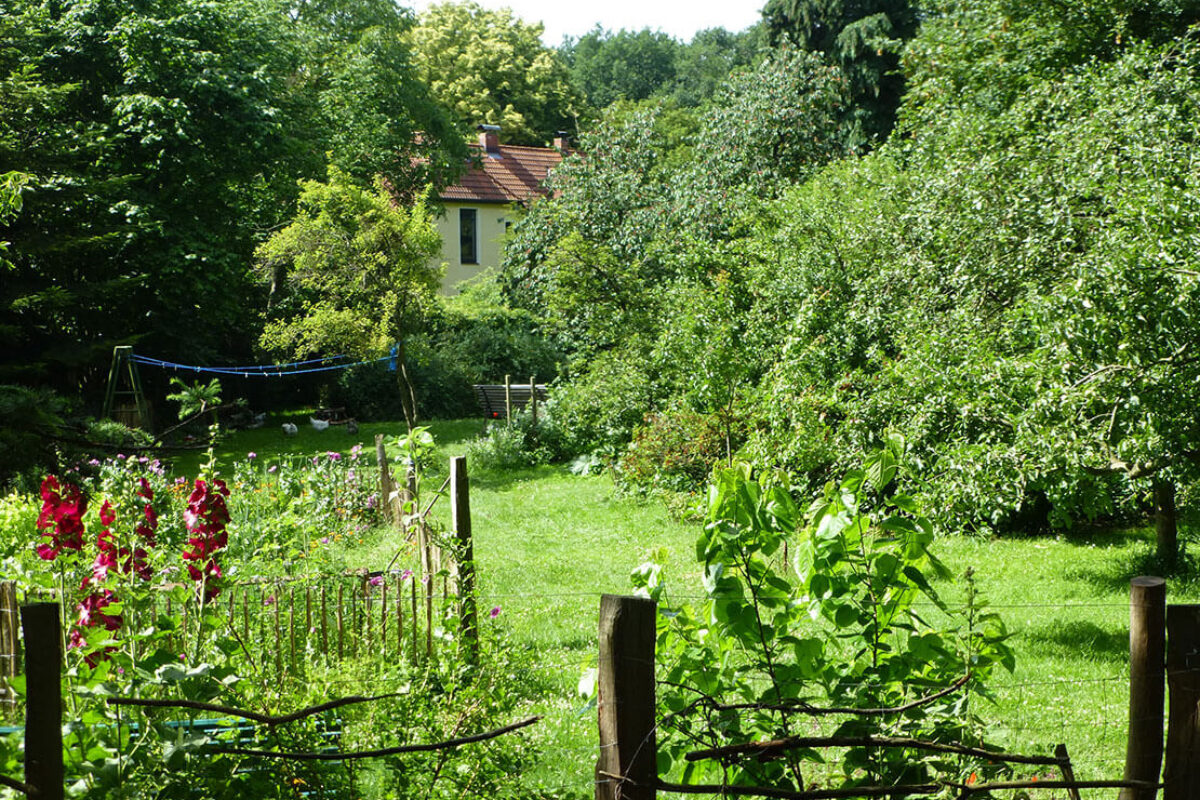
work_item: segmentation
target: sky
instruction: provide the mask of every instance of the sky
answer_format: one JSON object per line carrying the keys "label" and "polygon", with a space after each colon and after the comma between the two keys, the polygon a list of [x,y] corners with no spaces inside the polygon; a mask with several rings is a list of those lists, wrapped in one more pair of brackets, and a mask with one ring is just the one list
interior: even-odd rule
{"label": "sky", "polygon": [[[545,27],[543,42],[550,47],[558,47],[565,35],[577,37],[586,33],[598,23],[608,30],[652,28],[687,42],[699,29],[723,27],[731,31],[740,31],[758,20],[760,10],[765,0],[727,0],[721,3],[714,0],[475,0],[487,9],[511,8],[516,16],[527,22],[542,22]],[[430,5],[430,0],[410,0],[407,4],[419,13]]]}

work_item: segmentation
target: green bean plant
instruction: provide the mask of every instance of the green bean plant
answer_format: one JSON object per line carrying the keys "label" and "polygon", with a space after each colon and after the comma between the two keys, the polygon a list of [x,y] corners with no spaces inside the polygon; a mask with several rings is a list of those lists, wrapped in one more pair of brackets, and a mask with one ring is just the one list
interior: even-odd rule
{"label": "green bean plant", "polygon": [[[894,437],[858,469],[827,485],[805,514],[796,506],[786,474],[775,472],[756,474],[744,463],[716,470],[709,488],[705,526],[696,546],[705,594],[700,602],[674,602],[661,555],[634,571],[636,590],[659,602],[657,649],[661,689],[659,771],[684,781],[807,788],[815,782],[810,770],[826,758],[816,749],[797,749],[776,760],[683,761],[690,750],[797,735],[842,737],[897,736],[980,745],[984,743],[971,699],[988,696],[987,681],[997,668],[1014,669],[1003,621],[970,589],[966,608],[949,607],[933,584],[951,577],[932,551],[933,527],[903,487],[903,441]],[[825,779],[843,788],[991,776],[998,768],[981,762],[908,749],[842,745],[837,751],[838,768],[822,766]]]}

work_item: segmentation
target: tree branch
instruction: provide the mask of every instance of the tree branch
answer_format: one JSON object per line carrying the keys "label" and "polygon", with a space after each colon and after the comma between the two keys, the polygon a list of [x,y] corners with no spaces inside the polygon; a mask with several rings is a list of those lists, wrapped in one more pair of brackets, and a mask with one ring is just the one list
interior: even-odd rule
{"label": "tree branch", "polygon": [[405,753],[434,751],[452,748],[471,743],[488,740],[534,724],[541,720],[542,716],[533,716],[519,722],[488,732],[434,743],[400,746],[368,751],[323,753],[309,752],[284,753],[272,751],[237,748],[214,748],[209,752],[237,755],[307,761],[344,761],[387,756]]}
{"label": "tree branch", "polygon": [[350,696],[333,700],[325,703],[304,708],[292,713],[276,716],[198,701],[167,699],[147,699],[112,697],[107,698],[107,704],[121,706],[183,708],[206,711],[249,720],[255,722],[272,726],[296,721],[335,708],[399,696],[401,692],[375,696]]}
{"label": "tree branch", "polygon": [[1046,756],[1030,756],[993,751],[960,745],[924,741],[907,737],[843,736],[825,737],[788,737],[783,739],[745,743],[691,752],[685,756],[686,761],[753,755],[761,759],[777,757],[780,752],[793,749],[819,747],[861,747],[902,748],[972,756],[995,761],[1041,765],[1057,765],[1061,763],[1058,758]]}

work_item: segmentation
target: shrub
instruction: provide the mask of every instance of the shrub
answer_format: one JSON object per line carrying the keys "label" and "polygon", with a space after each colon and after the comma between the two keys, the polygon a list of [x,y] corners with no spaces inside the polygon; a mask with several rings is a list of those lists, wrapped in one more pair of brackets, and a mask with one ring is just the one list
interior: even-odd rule
{"label": "shrub", "polygon": [[653,492],[690,493],[697,491],[705,482],[716,464],[729,458],[741,442],[741,432],[726,426],[720,415],[680,411],[649,414],[634,432],[632,441],[616,465],[616,479],[627,487]]}

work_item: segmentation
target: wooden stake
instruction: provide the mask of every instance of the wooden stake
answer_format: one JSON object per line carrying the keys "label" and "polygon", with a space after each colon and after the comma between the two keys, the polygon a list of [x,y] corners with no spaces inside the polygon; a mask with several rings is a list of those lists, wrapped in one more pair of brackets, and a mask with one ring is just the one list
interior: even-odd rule
{"label": "wooden stake", "polygon": [[322,653],[327,659],[329,653],[327,627],[327,588],[325,584],[321,585],[321,608],[320,612],[321,630],[321,641]]}
{"label": "wooden stake", "polygon": [[290,674],[295,677],[297,668],[296,649],[295,610],[296,605],[295,586],[293,584],[289,586],[289,631],[290,653]]}
{"label": "wooden stake", "polygon": [[537,420],[537,404],[536,381],[536,376],[530,376],[529,380],[530,392],[530,399],[531,419],[532,423],[536,428]]}
{"label": "wooden stake", "polygon": [[380,495],[379,502],[384,510],[384,518],[393,523],[399,523],[399,518],[396,514],[392,497],[395,489],[388,464],[383,434],[377,434],[375,438],[376,457],[380,475]]}
{"label": "wooden stake", "polygon": [[337,585],[337,660],[342,661],[346,656],[346,652],[342,647],[342,633],[343,629],[342,622],[342,592],[344,588],[340,582]]}
{"label": "wooden stake", "polygon": [[17,701],[15,692],[13,692],[7,679],[18,675],[20,664],[20,620],[15,581],[2,581],[0,585],[0,676],[4,676],[0,681],[5,716],[10,715],[15,711]]}
{"label": "wooden stake", "polygon": [[386,574],[382,576],[382,581],[380,585],[381,591],[380,637],[380,641],[381,645],[380,649],[381,653],[386,654],[388,645],[387,632],[388,608],[388,592]]}
{"label": "wooden stake", "polygon": [[[1055,747],[1055,757],[1059,759],[1063,779],[1067,782],[1074,783],[1076,779],[1067,749],[1065,744],[1061,743]],[[1078,788],[1068,788],[1067,793],[1070,800],[1082,800]]]}
{"label": "wooden stake", "polygon": [[512,410],[511,383],[511,375],[507,374],[505,376],[505,405],[506,425],[511,425]]}
{"label": "wooden stake", "polygon": [[1200,605],[1170,605],[1166,611],[1168,633],[1167,670],[1170,699],[1165,759],[1163,800],[1193,800],[1200,796],[1200,660],[1196,655],[1200,650]]}
{"label": "wooden stake", "polygon": [[25,644],[26,704],[25,749],[25,783],[36,790],[36,800],[62,800],[64,796],[61,681],[63,668],[62,631],[59,605],[55,603],[39,603],[22,607],[20,612]]}
{"label": "wooden stake", "polygon": [[417,582],[416,575],[410,576],[411,588],[412,631],[411,642],[411,661],[414,666],[417,662],[418,644],[418,611]]}
{"label": "wooden stake", "polygon": [[283,666],[283,653],[281,633],[281,616],[280,612],[281,596],[281,588],[277,581],[272,597],[273,598],[275,645],[275,654],[276,676],[282,678]]}
{"label": "wooden stake", "polygon": [[[1163,728],[1166,583],[1162,578],[1143,576],[1132,579],[1130,603],[1130,682],[1129,725],[1124,780],[1157,783],[1163,760]],[[1119,794],[1120,800],[1154,800],[1157,789],[1125,788]]]}
{"label": "wooden stake", "polygon": [[[656,604],[649,599],[603,594],[600,607],[598,681],[599,755],[596,768],[596,800],[655,800],[657,778],[655,724],[655,678]],[[624,781],[605,777],[611,775],[623,776]]]}
{"label": "wooden stake", "polygon": [[404,614],[403,578],[398,578],[396,584],[396,603],[397,625],[397,661],[399,662],[403,656]]}
{"label": "wooden stake", "polygon": [[468,664],[477,664],[479,657],[479,637],[478,618],[475,595],[476,576],[474,561],[467,464],[465,457],[453,457],[451,461],[451,525],[456,537],[457,549],[456,559],[458,576],[457,587],[461,639],[464,647],[464,656]]}

